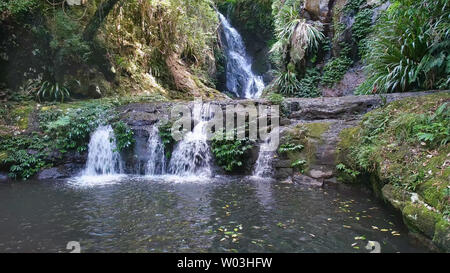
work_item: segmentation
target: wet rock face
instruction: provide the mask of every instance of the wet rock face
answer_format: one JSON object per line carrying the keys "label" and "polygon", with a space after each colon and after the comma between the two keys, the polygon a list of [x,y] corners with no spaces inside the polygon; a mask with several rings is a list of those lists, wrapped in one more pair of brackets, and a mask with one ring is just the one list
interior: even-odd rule
{"label": "wet rock face", "polygon": [[124,172],[127,173],[140,175],[144,175],[146,166],[149,159],[148,143],[149,135],[149,131],[145,128],[133,128],[135,142],[133,146],[133,149],[129,149],[121,152],[121,158],[124,163]]}
{"label": "wet rock face", "polygon": [[76,175],[84,168],[84,164],[70,163],[59,166],[43,170],[37,174],[37,179],[42,180],[48,180],[63,179],[72,177]]}
{"label": "wet rock face", "polygon": [[312,18],[312,19],[319,20],[323,22],[325,21],[328,15],[330,6],[335,1],[333,0],[305,0],[304,5],[305,10],[307,11]]}

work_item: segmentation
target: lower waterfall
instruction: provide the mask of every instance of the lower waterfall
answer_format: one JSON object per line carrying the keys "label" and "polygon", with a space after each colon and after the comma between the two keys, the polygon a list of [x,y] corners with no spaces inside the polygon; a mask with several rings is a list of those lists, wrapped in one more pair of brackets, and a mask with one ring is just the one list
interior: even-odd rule
{"label": "lower waterfall", "polygon": [[211,176],[211,154],[207,140],[206,126],[211,116],[209,104],[203,104],[199,105],[195,104],[193,111],[193,120],[197,123],[192,131],[187,133],[184,138],[175,147],[170,161],[168,170],[170,174],[179,175]]}
{"label": "lower waterfall", "polygon": [[275,153],[272,151],[267,151],[269,150],[265,147],[268,147],[270,142],[270,138],[269,138],[261,145],[259,153],[255,166],[253,173],[253,176],[258,177],[270,177],[273,173],[273,169],[271,163]]}
{"label": "lower waterfall", "polygon": [[148,143],[149,160],[146,165],[145,172],[146,175],[162,175],[166,173],[166,157],[163,143],[159,134],[159,129],[155,126],[153,126],[150,132]]}
{"label": "lower waterfall", "polygon": [[90,141],[88,147],[88,158],[86,163],[86,167],[82,174],[85,176],[110,175],[120,174],[122,171],[122,165],[120,155],[118,151],[116,151],[116,145],[114,137],[114,133],[112,128],[109,124],[108,126],[99,126],[91,136]]}

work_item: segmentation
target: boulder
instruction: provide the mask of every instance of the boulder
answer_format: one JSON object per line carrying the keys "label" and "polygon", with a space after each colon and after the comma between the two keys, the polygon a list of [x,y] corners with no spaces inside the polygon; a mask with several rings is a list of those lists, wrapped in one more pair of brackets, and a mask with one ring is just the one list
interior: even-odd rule
{"label": "boulder", "polygon": [[309,176],[315,179],[320,179],[331,178],[333,176],[333,172],[331,171],[326,171],[326,172],[319,170],[313,170],[315,169],[308,171]]}
{"label": "boulder", "polygon": [[0,173],[0,181],[7,181],[8,179],[8,175],[5,173]]}
{"label": "boulder", "polygon": [[63,179],[68,178],[74,176],[81,171],[85,164],[81,164],[69,163],[64,165],[56,167],[45,169],[41,171],[37,174],[37,179],[40,180],[44,180]]}
{"label": "boulder", "polygon": [[313,19],[319,20],[323,22],[325,21],[328,15],[331,0],[305,0],[304,4],[304,8]]}
{"label": "boulder", "polygon": [[287,179],[289,177],[293,175],[293,168],[277,168],[275,172],[274,177],[276,179]]}
{"label": "boulder", "polygon": [[323,183],[321,181],[317,180],[305,175],[297,174],[299,175],[294,175],[293,180],[296,184],[307,185],[307,186],[318,187],[322,187],[323,185]]}

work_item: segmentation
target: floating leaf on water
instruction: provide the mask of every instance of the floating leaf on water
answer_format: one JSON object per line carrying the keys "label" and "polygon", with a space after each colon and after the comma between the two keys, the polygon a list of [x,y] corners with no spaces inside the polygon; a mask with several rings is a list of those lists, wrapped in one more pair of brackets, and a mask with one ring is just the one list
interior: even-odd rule
{"label": "floating leaf on water", "polygon": [[366,240],[366,237],[364,236],[358,236],[353,239],[357,240]]}
{"label": "floating leaf on water", "polygon": [[342,226],[345,228],[351,228],[351,226],[345,225]]}
{"label": "floating leaf on water", "polygon": [[390,230],[386,229],[382,229],[379,231],[384,232],[388,232]]}

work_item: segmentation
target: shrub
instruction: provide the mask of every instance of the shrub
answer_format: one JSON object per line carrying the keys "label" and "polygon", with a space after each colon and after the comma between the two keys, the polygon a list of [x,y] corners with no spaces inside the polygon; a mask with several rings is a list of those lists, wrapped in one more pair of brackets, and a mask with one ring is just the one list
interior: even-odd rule
{"label": "shrub", "polygon": [[[247,151],[249,151],[253,146],[252,142],[248,138],[242,139],[237,139],[235,138],[231,140],[226,139],[225,134],[219,132],[212,140],[211,144],[212,152],[215,158],[218,165],[222,167],[225,171],[230,172],[235,171],[243,166],[248,156]],[[235,133],[235,129],[233,133]]]}
{"label": "shrub", "polygon": [[394,92],[404,92],[416,89],[423,89],[448,88],[450,81],[450,59],[449,55],[450,47],[450,23],[449,19],[450,7],[445,0],[428,1],[424,0],[396,0],[380,18],[375,26],[374,36],[368,41],[367,46],[370,48],[364,58],[367,65],[367,70],[369,77],[367,81],[371,83],[364,86],[365,90],[360,90],[361,93],[368,93],[374,91],[381,93]]}
{"label": "shrub", "polygon": [[[286,1],[277,1],[279,0],[273,2],[272,9],[272,13],[274,17],[275,33],[275,37],[277,40],[272,46],[270,51],[272,59],[277,63],[280,68],[284,69],[284,60],[287,55],[290,55],[290,59],[296,63],[302,61],[307,53],[318,48],[324,37],[323,33],[320,31],[321,25],[314,25],[309,23],[304,19],[300,17],[300,12],[298,2],[290,0]],[[287,75],[293,80],[294,75]],[[293,72],[285,72],[289,74]],[[291,40],[295,38],[294,42]],[[288,84],[290,82],[284,82]]]}
{"label": "shrub", "polygon": [[320,82],[321,76],[319,71],[315,68],[309,68],[308,70],[307,68],[305,75],[299,82],[299,89],[295,92],[294,96],[296,97],[300,97],[311,98],[320,96],[320,91],[319,93],[318,85]]}
{"label": "shrub", "polygon": [[161,124],[158,129],[159,131],[159,135],[164,146],[165,155],[167,159],[170,159],[173,148],[175,141],[172,136],[172,128],[173,124],[169,121]]}
{"label": "shrub", "polygon": [[295,161],[291,164],[291,167],[295,168],[301,172],[302,174],[304,171],[304,167],[306,164],[307,163],[306,160],[303,160],[299,159]]}
{"label": "shrub", "polygon": [[297,78],[296,72],[287,71],[283,72],[283,71],[279,72],[277,77],[275,81],[275,84],[278,88],[280,93],[285,95],[289,95],[291,96],[295,94],[301,87],[301,83]]}
{"label": "shrub", "polygon": [[22,16],[27,13],[31,12],[33,10],[37,7],[37,3],[36,0],[4,0],[0,1],[0,14],[3,13],[8,13],[12,15],[13,16]]}
{"label": "shrub", "polygon": [[352,34],[354,42],[358,45],[358,50],[359,56],[364,56],[367,52],[368,48],[367,47],[367,36],[371,33],[372,29],[372,23],[373,9],[364,9],[359,11],[355,17],[355,21],[352,27]]}
{"label": "shrub", "polygon": [[322,80],[322,84],[327,87],[333,87],[337,82],[341,81],[351,64],[353,63],[352,60],[345,56],[341,56],[339,57],[335,57],[330,60],[325,66],[323,70]]}
{"label": "shrub", "polygon": [[285,143],[279,146],[278,153],[282,154],[284,153],[300,151],[304,148],[304,146],[300,144],[289,143]]}
{"label": "shrub", "polygon": [[8,176],[14,179],[27,179],[31,177],[47,164],[44,158],[47,156],[46,149],[50,145],[49,139],[36,134],[31,136],[18,136],[2,139],[0,139],[0,149],[3,153],[0,165],[7,168],[9,172]]}
{"label": "shrub", "polygon": [[56,139],[56,145],[59,150],[64,153],[71,149],[80,152],[87,150],[87,145],[89,141],[90,133],[97,128],[101,123],[106,123],[115,117],[109,112],[110,106],[106,104],[100,104],[93,102],[88,102],[81,107],[76,109],[70,108],[64,114],[58,115],[55,120],[51,120],[46,123],[42,124],[42,127],[46,133],[54,139]]}
{"label": "shrub", "polygon": [[121,121],[117,122],[113,125],[114,133],[116,144],[116,149],[119,151],[123,151],[127,149],[130,149],[134,144],[135,143],[134,134],[130,127],[125,123]]}
{"label": "shrub", "polygon": [[66,99],[70,97],[70,93],[68,88],[67,88],[65,84],[62,85],[57,82],[53,83],[52,83],[48,81],[43,81],[39,89],[36,90],[35,95],[36,99],[41,102],[41,99],[46,100],[60,100],[62,104],[62,102]]}
{"label": "shrub", "polygon": [[447,103],[444,103],[436,110],[434,114],[430,115],[421,115],[413,127],[413,133],[417,138],[420,141],[426,142],[428,145],[433,147],[441,145],[446,145],[450,140],[450,108]]}

